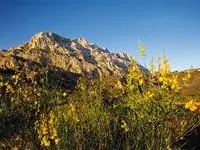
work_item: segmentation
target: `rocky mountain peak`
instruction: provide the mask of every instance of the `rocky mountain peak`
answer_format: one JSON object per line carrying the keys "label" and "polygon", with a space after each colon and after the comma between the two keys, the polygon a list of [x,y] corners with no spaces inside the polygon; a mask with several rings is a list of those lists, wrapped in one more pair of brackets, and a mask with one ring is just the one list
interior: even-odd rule
{"label": "rocky mountain peak", "polygon": [[82,37],[80,37],[75,40],[81,45],[85,47],[87,47],[89,45],[88,41],[84,38]]}
{"label": "rocky mountain peak", "polygon": [[30,41],[28,43],[29,47],[32,48],[39,48],[37,47],[44,49],[55,49],[59,47],[66,47],[66,45],[69,41],[69,39],[63,37],[55,33],[51,32],[40,32],[36,34],[30,39]]}
{"label": "rocky mountain peak", "polygon": [[112,75],[121,76],[125,74],[128,70],[128,65],[130,61],[130,57],[125,53],[115,53],[109,52],[109,50],[105,48],[100,47],[96,44],[90,44],[85,38],[81,37],[75,39],[71,39],[63,37],[55,33],[49,32],[39,32],[32,37],[29,42],[19,47],[13,48],[6,52],[6,57],[3,57],[0,61],[0,65],[2,62],[2,66],[5,66],[10,69],[15,69],[12,65],[5,64],[6,61],[12,57],[13,59],[13,64],[16,64],[17,60],[14,58],[20,58],[31,62],[35,62],[44,66],[48,65],[62,69],[64,71],[74,73],[81,74],[92,77],[97,75],[102,76],[107,76]]}
{"label": "rocky mountain peak", "polygon": [[36,34],[35,34],[28,43],[31,48],[39,47],[46,48],[47,45],[52,44],[52,33],[48,32],[40,32]]}
{"label": "rocky mountain peak", "polygon": [[33,35],[30,41],[31,42],[35,42],[39,40],[45,40],[52,39],[52,34],[54,33],[50,32],[38,32],[40,33],[35,33],[37,34]]}

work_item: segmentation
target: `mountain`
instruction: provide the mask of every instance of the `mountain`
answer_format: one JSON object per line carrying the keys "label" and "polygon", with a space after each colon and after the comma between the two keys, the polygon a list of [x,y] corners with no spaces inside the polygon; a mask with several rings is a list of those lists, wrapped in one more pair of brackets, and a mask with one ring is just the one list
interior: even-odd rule
{"label": "mountain", "polygon": [[[128,65],[131,60],[130,56],[125,53],[111,53],[108,49],[100,47],[94,43],[90,43],[84,38],[80,37],[76,39],[72,39],[63,37],[55,33],[47,32],[40,32],[36,34],[26,43],[17,47],[6,50],[0,50],[0,74],[8,77],[14,74],[18,70],[22,70],[28,68],[36,71],[42,68],[48,67],[48,70],[50,74],[50,78],[55,82],[59,82],[66,87],[71,87],[76,84],[78,77],[83,76],[89,78],[94,78],[98,76],[102,77],[105,76],[116,76],[121,77],[127,73],[128,69]],[[190,80],[187,87],[183,86],[181,91],[183,95],[188,96],[200,96],[200,69],[193,69],[191,73],[192,78]],[[183,71],[179,72],[175,72],[179,74],[180,78],[186,75],[187,71]],[[146,70],[144,67],[138,64],[142,70]]]}
{"label": "mountain", "polygon": [[34,69],[49,66],[54,69],[53,70],[55,78],[60,77],[67,79],[68,82],[76,79],[75,77],[82,75],[88,78],[93,78],[97,76],[123,76],[128,70],[128,64],[131,60],[130,55],[123,53],[112,53],[105,48],[100,47],[95,44],[89,42],[84,38],[80,37],[76,39],[72,39],[63,37],[55,33],[47,32],[40,32],[36,34],[26,43],[17,47],[6,50],[0,51],[0,71],[4,73],[10,73],[15,71],[20,68],[27,67],[30,69]]}

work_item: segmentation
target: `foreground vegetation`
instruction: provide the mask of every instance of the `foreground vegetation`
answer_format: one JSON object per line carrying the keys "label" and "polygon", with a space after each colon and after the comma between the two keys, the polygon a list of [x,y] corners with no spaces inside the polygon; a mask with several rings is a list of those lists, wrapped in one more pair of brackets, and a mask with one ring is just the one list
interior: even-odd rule
{"label": "foreground vegetation", "polygon": [[[180,79],[177,75],[172,73],[169,68],[168,61],[164,55],[157,65],[150,63],[149,71],[141,69],[135,61],[130,62],[129,72],[124,78],[114,77],[100,77],[95,80],[80,79],[75,89],[71,90],[63,88],[59,84],[52,81],[48,73],[48,67],[43,70],[35,72],[27,68],[21,69],[10,77],[1,76],[0,81],[1,92],[0,97],[0,149],[81,149],[140,149],[154,150],[163,149],[177,149],[185,147],[185,142],[177,142],[184,138],[187,130],[194,126],[198,125],[198,116],[199,118],[198,108],[195,104],[193,99],[182,97],[179,93],[180,87],[179,83],[187,85],[187,81],[190,77],[190,73]],[[145,47],[141,44],[140,51],[143,57],[145,54]],[[185,104],[180,104],[184,98]]]}

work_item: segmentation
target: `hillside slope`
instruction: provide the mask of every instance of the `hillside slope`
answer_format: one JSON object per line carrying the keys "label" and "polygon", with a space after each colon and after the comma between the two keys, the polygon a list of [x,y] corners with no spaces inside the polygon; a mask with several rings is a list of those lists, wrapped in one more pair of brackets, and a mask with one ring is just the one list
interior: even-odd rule
{"label": "hillside slope", "polygon": [[[188,82],[187,84],[189,85],[186,86],[182,85],[181,88],[182,86],[181,93],[185,96],[193,96],[200,97],[200,69],[192,69],[188,72],[190,72],[191,77]],[[186,71],[176,72],[177,74],[178,72],[179,78],[181,78],[187,75],[187,71],[189,70],[184,70]]]}

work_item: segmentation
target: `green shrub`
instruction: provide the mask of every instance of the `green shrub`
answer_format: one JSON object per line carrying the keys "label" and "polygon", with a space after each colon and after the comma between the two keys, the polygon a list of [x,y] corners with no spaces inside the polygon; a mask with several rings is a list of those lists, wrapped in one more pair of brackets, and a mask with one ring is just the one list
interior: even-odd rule
{"label": "green shrub", "polygon": [[[127,149],[156,149],[172,149],[175,142],[184,137],[184,135],[188,128],[196,124],[195,116],[198,116],[197,107],[192,99],[185,104],[186,108],[179,102],[182,102],[182,97],[179,93],[180,88],[177,75],[170,71],[167,59],[164,56],[161,62],[148,71],[142,70],[138,64],[133,61],[130,63],[129,72],[123,80],[118,77],[113,77],[101,78],[94,80],[80,79],[79,82],[73,92],[58,85],[51,86],[56,82],[51,82],[48,76],[48,70],[35,72],[28,69],[18,71],[12,78],[8,79],[1,77],[0,82],[1,95],[0,96],[0,148],[5,149],[19,148],[32,149]],[[145,46],[141,45],[141,55],[145,56]],[[185,76],[184,81],[188,79]]]}

